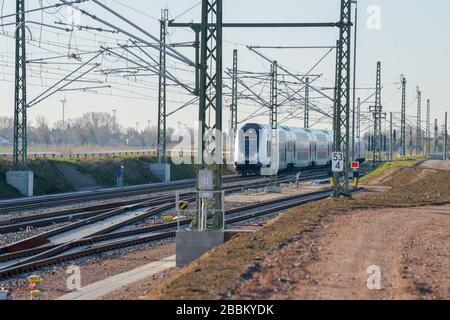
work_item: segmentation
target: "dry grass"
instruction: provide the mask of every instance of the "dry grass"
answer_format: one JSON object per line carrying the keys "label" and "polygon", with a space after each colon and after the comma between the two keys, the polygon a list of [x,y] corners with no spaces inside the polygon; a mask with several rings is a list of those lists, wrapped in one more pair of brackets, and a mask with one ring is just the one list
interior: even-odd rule
{"label": "dry grass", "polygon": [[213,250],[169,278],[158,288],[146,294],[144,299],[225,299],[229,297],[247,280],[255,273],[259,271],[261,263],[273,252],[300,238],[303,233],[312,231],[325,215],[338,214],[359,209],[401,207],[412,207],[417,206],[446,204],[450,203],[450,172],[412,167],[404,167],[393,171],[390,179],[385,180],[384,185],[393,187],[388,191],[381,193],[371,193],[363,197],[357,197],[353,199],[327,200],[308,204],[288,211],[254,234],[244,234]]}

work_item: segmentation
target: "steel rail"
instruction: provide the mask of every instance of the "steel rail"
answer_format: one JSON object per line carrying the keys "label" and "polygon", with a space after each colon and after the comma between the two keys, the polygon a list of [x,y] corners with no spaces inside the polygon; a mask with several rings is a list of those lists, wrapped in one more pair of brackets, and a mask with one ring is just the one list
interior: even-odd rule
{"label": "steel rail", "polygon": [[[39,227],[51,225],[57,223],[70,222],[102,216],[110,210],[114,208],[127,207],[142,204],[138,207],[133,208],[152,207],[175,201],[175,195],[166,195],[168,196],[154,197],[144,199],[125,201],[87,207],[72,209],[41,214],[14,218],[6,220],[0,221],[0,234],[22,230],[28,227]],[[235,185],[224,187],[224,191],[231,192],[238,192],[247,189],[257,188],[265,186],[267,181],[260,182],[241,185]],[[324,177],[324,173],[318,173],[305,176],[300,179],[302,181]],[[184,194],[184,198],[192,197],[195,194],[192,192]],[[288,182],[292,180],[290,177],[279,182]],[[123,213],[120,211],[112,210],[118,214]]]}
{"label": "steel rail", "polygon": [[[20,274],[33,271],[42,267],[85,256],[106,251],[171,238],[175,237],[175,231],[160,232],[156,234],[153,232],[176,227],[178,222],[174,222],[152,227],[127,231],[118,233],[117,239],[111,234],[89,239],[85,239],[75,242],[49,248],[46,251],[37,253],[37,255],[19,263],[11,265],[4,269],[0,270],[0,279],[5,279]],[[327,190],[319,192],[281,199],[274,200],[228,211],[227,215],[243,212],[280,203],[278,206],[260,210],[261,211],[246,214],[228,219],[226,222],[230,224],[252,219],[262,216],[275,213],[300,205],[310,202],[324,199],[329,197],[331,190]],[[64,254],[63,252],[71,249],[83,243],[89,242],[89,246],[85,249]],[[115,240],[104,244],[100,244],[96,246],[91,244],[106,239]],[[193,219],[185,219],[180,223],[185,225],[190,223]],[[131,236],[137,235],[129,239],[123,239],[124,236]],[[145,235],[149,231],[154,233]],[[4,262],[4,255],[0,257]],[[10,254],[9,258],[15,257]],[[34,253],[38,252],[37,248]],[[145,233],[140,235],[138,233]],[[55,254],[57,256],[50,256]]]}

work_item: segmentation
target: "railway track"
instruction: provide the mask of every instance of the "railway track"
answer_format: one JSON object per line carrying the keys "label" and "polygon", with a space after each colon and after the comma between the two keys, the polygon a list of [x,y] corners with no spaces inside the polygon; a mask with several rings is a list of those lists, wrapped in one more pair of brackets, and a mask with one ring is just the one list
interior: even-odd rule
{"label": "railway track", "polygon": [[[88,219],[96,217],[118,208],[124,207],[133,208],[152,207],[175,201],[175,195],[164,195],[162,196],[152,197],[136,200],[117,201],[99,205],[87,206],[74,209],[62,210],[58,210],[42,214],[30,215],[1,220],[0,223],[0,234],[17,231],[24,230],[28,228],[42,227],[58,223],[72,222],[84,219]],[[245,184],[227,186],[223,189],[228,192],[239,191],[248,188],[253,188],[264,187],[268,181],[262,178],[261,181]],[[316,171],[305,174],[299,181],[304,181],[312,179],[316,179],[325,177],[325,171]],[[282,182],[287,182],[293,179],[291,176],[280,180]],[[187,193],[186,196],[190,196],[195,193]]]}
{"label": "railway track", "polygon": [[[43,267],[86,256],[107,251],[165,239],[174,238],[178,222],[170,222],[143,228],[136,228],[124,231],[114,232],[90,237],[71,242],[61,245],[48,245],[41,247],[0,255],[0,279],[6,279],[21,274],[33,271]],[[300,205],[310,202],[328,198],[331,190],[326,190],[318,192],[269,201],[227,211],[226,214],[227,217],[226,222],[228,225],[250,220],[267,215],[272,214]],[[179,221],[180,225],[187,225],[191,223],[192,218],[186,218]]]}
{"label": "railway track", "polygon": [[[132,186],[120,188],[115,188],[81,192],[43,196],[35,197],[0,201],[0,214],[13,213],[20,210],[32,210],[67,205],[83,202],[106,200],[119,197],[121,198],[144,195],[153,192],[173,191],[185,188],[191,188],[195,187],[196,179],[190,179],[188,180],[174,181],[166,183],[160,183],[136,186]],[[235,175],[223,177],[223,183],[230,183],[244,181],[249,181],[262,179],[258,176],[243,177]],[[310,173],[325,172],[323,168],[318,169],[312,169],[304,172]]]}
{"label": "railway track", "polygon": [[[58,244],[53,243],[47,240],[40,243],[46,235],[42,235],[0,249],[0,279],[5,279],[15,275],[33,271],[42,267],[81,257],[110,250],[117,249],[174,237],[178,222],[169,222],[142,228],[134,228],[122,231],[116,231],[137,221],[144,217],[139,217],[119,224],[88,236]],[[226,224],[233,224],[276,213],[308,202],[320,200],[329,197],[331,189],[307,194],[274,200],[226,211]],[[146,212],[145,218],[173,209],[175,201],[171,201],[158,207],[153,207]],[[302,177],[302,181],[322,178],[328,174],[323,173],[312,173],[307,176]],[[191,218],[180,220],[180,225],[187,225],[191,223]],[[242,186],[236,187],[230,186],[228,192],[243,190]],[[280,180],[285,183],[293,180],[288,177]],[[47,236],[66,230],[50,231]],[[265,186],[266,182],[259,185],[256,184],[252,187]],[[187,200],[191,201],[190,195],[187,195]],[[30,240],[33,247],[26,247],[30,244]],[[369,169],[365,168],[364,173]],[[173,200],[168,198],[165,200]]]}
{"label": "railway track", "polygon": [[[20,210],[27,210],[40,209],[46,207],[66,205],[82,202],[106,200],[110,199],[112,197],[127,197],[136,196],[153,192],[171,191],[184,188],[194,187],[196,182],[195,178],[189,180],[175,181],[167,183],[159,183],[146,185],[107,189],[92,191],[43,196],[29,198],[0,201],[0,214],[5,213],[9,213]],[[251,180],[259,178],[260,177],[251,177],[243,178],[236,175],[223,177],[224,182],[233,182]]]}

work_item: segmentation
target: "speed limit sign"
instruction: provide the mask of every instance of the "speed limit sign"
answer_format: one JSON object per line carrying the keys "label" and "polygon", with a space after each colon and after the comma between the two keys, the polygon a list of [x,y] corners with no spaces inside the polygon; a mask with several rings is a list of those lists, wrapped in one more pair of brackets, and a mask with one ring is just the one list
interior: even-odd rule
{"label": "speed limit sign", "polygon": [[345,161],[344,160],[344,154],[341,152],[334,152],[332,155],[332,171],[335,172],[344,172]]}

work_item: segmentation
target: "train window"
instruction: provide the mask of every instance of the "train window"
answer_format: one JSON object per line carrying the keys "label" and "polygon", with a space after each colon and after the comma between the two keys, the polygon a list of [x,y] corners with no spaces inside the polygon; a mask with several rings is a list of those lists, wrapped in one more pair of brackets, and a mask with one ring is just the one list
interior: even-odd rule
{"label": "train window", "polygon": [[297,151],[297,159],[301,161],[309,161],[309,153],[307,152],[303,152],[299,151],[298,153]]}
{"label": "train window", "polygon": [[318,158],[321,159],[326,159],[328,158],[328,154],[325,152],[318,152]]}
{"label": "train window", "polygon": [[250,156],[250,139],[247,135],[245,138],[245,156],[247,162]]}

